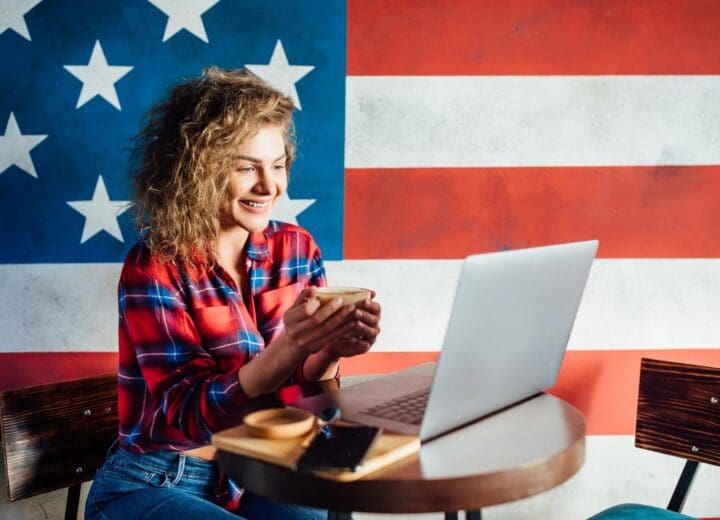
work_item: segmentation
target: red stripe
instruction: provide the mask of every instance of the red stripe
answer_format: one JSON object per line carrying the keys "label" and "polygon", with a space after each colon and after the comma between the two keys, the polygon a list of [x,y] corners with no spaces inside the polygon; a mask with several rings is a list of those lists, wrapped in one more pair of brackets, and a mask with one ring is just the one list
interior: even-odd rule
{"label": "red stripe", "polygon": [[20,353],[0,353],[0,391],[52,383],[117,372],[118,364],[118,354],[114,352],[54,352]]}
{"label": "red stripe", "polygon": [[541,2],[534,0],[455,0],[451,2],[419,2],[415,0],[348,0],[347,67],[348,75],[440,75],[615,74],[717,74],[720,70],[720,55],[717,51],[720,31],[720,3],[715,0],[627,0],[601,1],[553,0]]}
{"label": "red stripe", "polygon": [[345,214],[352,217],[345,219],[345,258],[462,258],[468,254],[595,238],[600,240],[599,257],[631,257],[635,258],[670,257],[720,257],[717,224],[720,220],[720,166],[667,167],[608,167],[405,169],[372,170],[348,169],[345,178]]}
{"label": "red stripe", "polygon": [[[568,351],[561,369],[557,384],[549,391],[578,407],[585,417],[589,434],[634,434],[640,359],[645,357],[720,367],[720,349],[675,349],[668,350]],[[0,390],[29,386],[117,371],[117,353],[70,353],[0,353],[0,365],[3,374]],[[365,355],[343,360],[341,372],[344,376],[387,373],[437,359],[438,352],[371,352]]]}
{"label": "red stripe", "polygon": [[[720,349],[668,350],[567,351],[557,383],[549,392],[575,405],[583,414],[586,420],[588,434],[605,435],[634,434],[639,380],[640,359],[644,357],[720,367]],[[437,353],[414,352],[402,353],[371,353],[359,357],[344,360],[342,370],[343,375],[383,373],[409,367],[421,362],[436,359]]]}
{"label": "red stripe", "polygon": [[[0,353],[0,391],[39,385],[116,372],[118,367],[118,354],[114,352],[35,352],[31,353],[12,352],[8,353]],[[436,360],[438,352],[400,353],[374,353],[349,359],[343,365],[342,373],[346,375],[387,373],[425,362]]]}

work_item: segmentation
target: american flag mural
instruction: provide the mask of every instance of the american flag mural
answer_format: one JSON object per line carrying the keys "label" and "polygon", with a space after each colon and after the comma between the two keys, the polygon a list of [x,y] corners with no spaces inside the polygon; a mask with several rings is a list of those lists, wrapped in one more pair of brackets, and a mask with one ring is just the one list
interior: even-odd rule
{"label": "american flag mural", "polygon": [[[116,285],[122,259],[136,239],[128,209],[131,137],[140,129],[144,113],[178,80],[199,75],[208,65],[248,69],[295,98],[299,156],[285,197],[274,216],[309,228],[323,251],[331,284],[373,287],[383,305],[383,331],[371,354],[344,361],[343,374],[380,373],[438,357],[463,256],[468,254],[595,238],[601,243],[555,392],[578,407],[586,417],[589,435],[585,467],[570,482],[541,496],[486,510],[490,518],[582,518],[620,501],[665,505],[683,463],[632,447],[639,363],[642,356],[720,366],[720,2],[715,0],[383,1],[108,0],[104,1],[2,0],[0,14],[0,379],[30,382],[39,373],[72,374],[77,366],[114,367],[117,345]],[[712,467],[701,471],[685,509],[690,515],[720,515],[720,469]],[[478,338],[467,338],[479,348],[497,348]]]}

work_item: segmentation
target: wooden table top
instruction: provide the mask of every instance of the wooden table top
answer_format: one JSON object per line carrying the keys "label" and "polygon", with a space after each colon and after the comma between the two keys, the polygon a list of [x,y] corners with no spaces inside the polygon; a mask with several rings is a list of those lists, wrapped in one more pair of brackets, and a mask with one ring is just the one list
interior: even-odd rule
{"label": "wooden table top", "polygon": [[253,492],[282,501],[340,511],[391,513],[410,513],[469,510],[520,499],[555,487],[575,474],[584,462],[585,423],[581,414],[569,404],[551,395],[543,394],[424,444],[418,454],[358,481],[342,483],[296,473],[278,466],[227,452],[219,452],[220,464],[230,477]]}

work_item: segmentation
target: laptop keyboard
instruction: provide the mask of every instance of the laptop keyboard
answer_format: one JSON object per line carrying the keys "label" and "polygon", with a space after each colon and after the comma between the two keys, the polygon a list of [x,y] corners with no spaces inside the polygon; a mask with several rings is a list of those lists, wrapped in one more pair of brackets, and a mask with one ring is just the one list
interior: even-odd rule
{"label": "laptop keyboard", "polygon": [[405,423],[416,425],[421,423],[429,396],[430,390],[428,389],[400,397],[363,410],[362,413]]}

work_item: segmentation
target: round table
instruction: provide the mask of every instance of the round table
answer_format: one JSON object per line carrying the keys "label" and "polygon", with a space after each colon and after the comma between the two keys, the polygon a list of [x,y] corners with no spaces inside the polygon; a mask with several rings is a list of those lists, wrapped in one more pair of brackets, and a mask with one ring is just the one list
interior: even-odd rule
{"label": "round table", "polygon": [[[342,483],[302,474],[262,461],[222,451],[218,455],[220,465],[228,475],[251,492],[280,501],[321,508],[337,512],[415,513],[445,511],[448,518],[456,517],[454,512],[464,510],[468,512],[467,518],[480,518],[481,507],[518,500],[557,486],[577,472],[584,460],[585,436],[585,422],[579,411],[560,399],[548,394],[541,394],[488,417],[423,444],[419,453],[357,481]],[[329,518],[348,518],[347,513],[331,513]]]}

